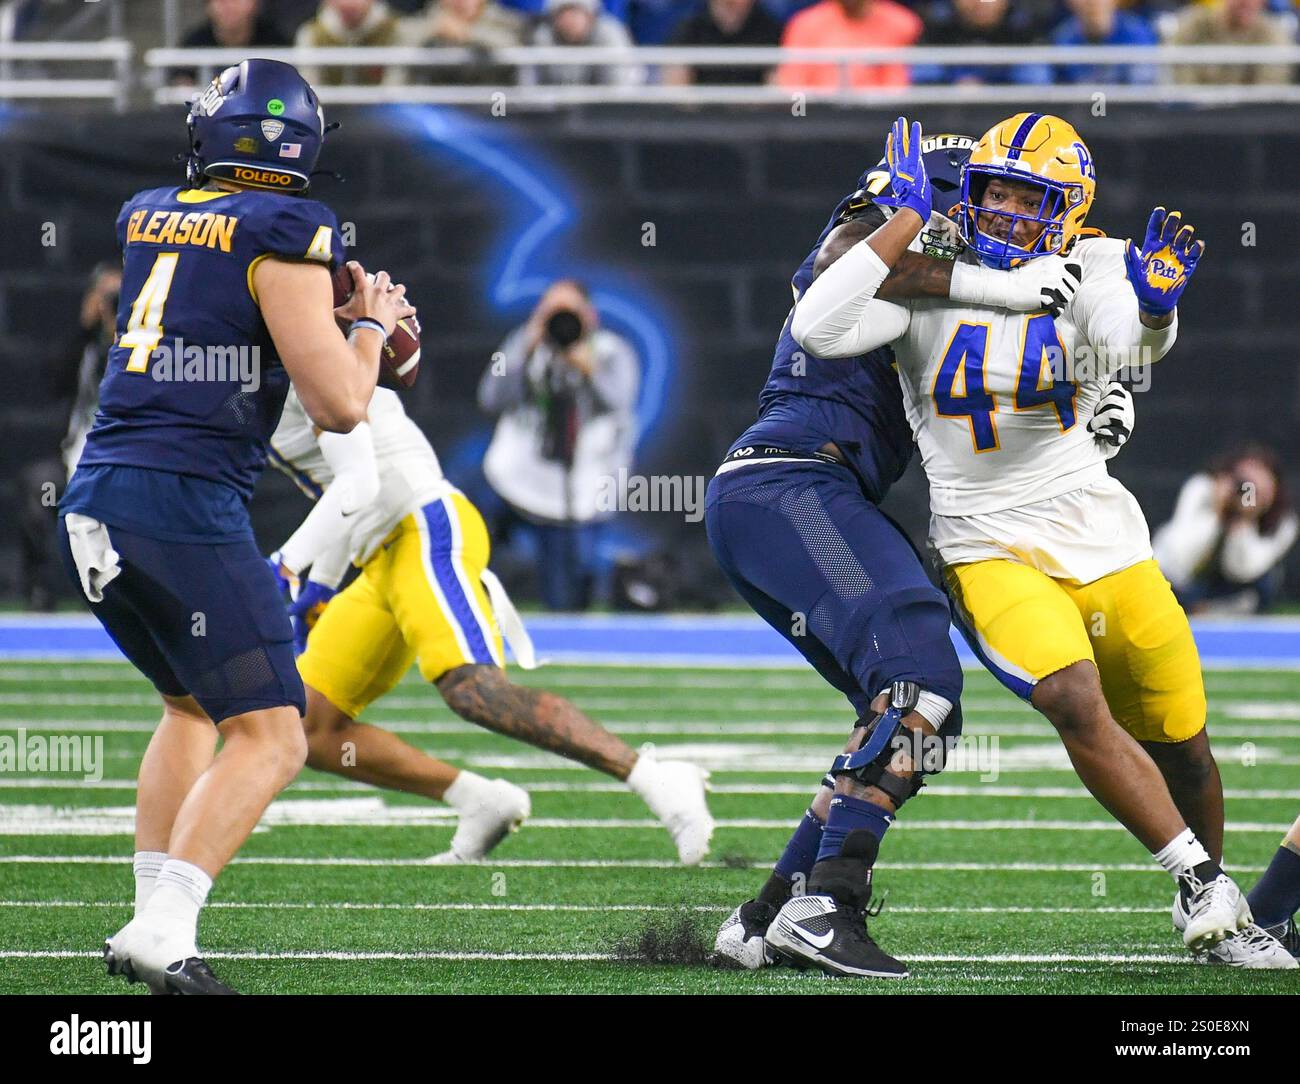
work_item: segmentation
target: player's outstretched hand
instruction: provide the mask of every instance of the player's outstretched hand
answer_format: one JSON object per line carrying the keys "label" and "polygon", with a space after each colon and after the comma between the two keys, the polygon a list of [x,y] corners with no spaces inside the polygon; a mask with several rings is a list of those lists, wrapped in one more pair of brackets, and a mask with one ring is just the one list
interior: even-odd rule
{"label": "player's outstretched hand", "polygon": [[265,559],[268,566],[275,577],[279,594],[286,602],[290,602],[297,597],[300,584],[299,578],[283,565],[280,554],[278,551]]}
{"label": "player's outstretched hand", "polygon": [[303,585],[295,600],[289,607],[294,633],[295,653],[299,655],[305,651],[308,635],[328,603],[337,592],[333,589],[309,578]]}
{"label": "player's outstretched hand", "polygon": [[1114,380],[1108,385],[1087,425],[1099,448],[1110,458],[1130,439],[1135,423],[1135,412],[1132,394],[1120,381]]}
{"label": "player's outstretched hand", "polygon": [[922,153],[922,129],[919,122],[908,123],[907,118],[899,117],[894,123],[887,140],[886,159],[889,171],[890,191],[875,197],[874,203],[889,207],[910,209],[920,217],[923,223],[929,220],[932,202],[932,192]]}
{"label": "player's outstretched hand", "polygon": [[1053,317],[1059,317],[1077,292],[1081,279],[1081,265],[1054,254],[1030,260],[1009,272],[990,272],[1005,277],[1008,289],[1005,307],[1013,311],[1030,312],[1044,311]]}
{"label": "player's outstretched hand", "polygon": [[337,316],[350,322],[363,318],[376,320],[383,326],[387,337],[391,336],[399,320],[415,315],[416,309],[406,301],[406,287],[401,284],[394,284],[386,271],[380,271],[370,276],[357,261],[349,261],[347,267],[353,277],[353,291],[348,301],[335,311]]}
{"label": "player's outstretched hand", "polygon": [[1150,316],[1164,316],[1172,312],[1204,252],[1204,241],[1194,240],[1194,227],[1182,224],[1181,212],[1158,207],[1151,213],[1142,247],[1138,249],[1131,240],[1127,241],[1125,255],[1128,277],[1136,295],[1140,311]]}

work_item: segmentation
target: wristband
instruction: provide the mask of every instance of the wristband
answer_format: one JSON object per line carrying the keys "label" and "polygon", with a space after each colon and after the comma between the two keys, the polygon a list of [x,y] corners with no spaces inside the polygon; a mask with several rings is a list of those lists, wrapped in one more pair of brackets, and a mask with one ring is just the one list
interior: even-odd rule
{"label": "wristband", "polygon": [[380,321],[372,318],[363,317],[357,319],[351,324],[348,334],[349,340],[355,331],[364,328],[369,328],[378,331],[386,341],[388,337],[388,333]]}

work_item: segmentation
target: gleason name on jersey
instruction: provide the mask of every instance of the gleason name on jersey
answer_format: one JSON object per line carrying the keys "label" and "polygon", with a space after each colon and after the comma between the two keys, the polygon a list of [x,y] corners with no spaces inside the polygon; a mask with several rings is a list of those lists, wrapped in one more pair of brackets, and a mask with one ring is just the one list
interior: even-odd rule
{"label": "gleason name on jersey", "polygon": [[190,245],[218,250],[225,253],[232,251],[234,233],[239,221],[239,216],[210,212],[182,212],[142,208],[134,211],[129,217],[126,230],[127,243]]}

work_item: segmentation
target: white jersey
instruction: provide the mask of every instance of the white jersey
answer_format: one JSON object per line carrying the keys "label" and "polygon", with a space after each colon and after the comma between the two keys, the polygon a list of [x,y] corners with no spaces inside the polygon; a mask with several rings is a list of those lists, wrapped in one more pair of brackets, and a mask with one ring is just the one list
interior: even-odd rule
{"label": "white jersey", "polygon": [[1107,473],[1106,458],[1086,426],[1112,375],[1126,364],[1157,360],[1172,346],[1174,330],[1153,332],[1139,324],[1135,297],[1126,277],[1123,240],[1096,237],[1077,242],[1069,258],[1082,265],[1082,282],[1061,317],[926,300],[911,302],[907,331],[893,343],[908,419],[918,443],[931,490],[932,542],[946,564],[1012,555],[1054,577],[1088,582],[1150,557],[1149,531],[1136,500]]}
{"label": "white jersey", "polygon": [[[398,395],[390,389],[376,388],[367,413],[379,477],[378,495],[348,516],[347,554],[357,564],[363,563],[405,516],[454,490],[445,478],[434,449],[419,427],[407,416]],[[336,478],[319,445],[320,433],[291,388],[279,424],[270,441],[270,462],[289,476],[312,500],[318,499]]]}

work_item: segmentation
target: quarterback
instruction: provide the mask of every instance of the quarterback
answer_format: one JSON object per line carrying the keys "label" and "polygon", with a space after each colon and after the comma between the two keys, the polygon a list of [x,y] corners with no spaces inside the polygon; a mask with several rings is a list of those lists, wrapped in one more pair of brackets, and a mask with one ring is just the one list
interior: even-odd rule
{"label": "quarterback", "polygon": [[1178,301],[1205,248],[1177,212],[1154,211],[1141,247],[1083,228],[1097,188],[1093,160],[1079,133],[1058,117],[1026,112],[1005,120],[981,137],[962,172],[958,224],[968,249],[959,259],[1005,270],[1040,261],[1063,261],[1072,279],[1060,313],[1019,313],[948,299],[895,303],[874,296],[889,270],[930,217],[932,195],[919,150],[920,126],[897,122],[888,149],[898,209],[890,221],[828,268],[799,300],[791,323],[795,340],[820,357],[852,357],[887,344],[894,349],[906,410],[931,487],[931,538],[962,630],[986,667],[1053,722],[1084,785],[1175,877],[1174,923],[1191,951],[1254,957],[1253,966],[1294,967],[1294,960],[1253,924],[1246,899],[1222,870],[1222,789],[1206,736],[1204,691],[1190,626],[1151,556],[1148,529],[1135,499],[1107,473],[1105,458],[1084,426],[1112,375],[1126,365],[1159,361],[1175,343]]}
{"label": "quarterback", "polygon": [[[459,811],[459,823],[449,850],[434,862],[477,861],[529,815],[527,792],[505,780],[489,780],[438,761],[378,727],[356,721],[365,708],[393,688],[415,663],[455,713],[488,729],[566,756],[626,782],[670,830],[683,864],[696,864],[705,856],[714,826],[705,802],[705,775],[694,765],[640,755],[560,696],[511,683],[505,675],[502,628],[522,665],[533,666],[531,642],[499,582],[488,569],[489,543],[486,527],[474,506],[444,477],[435,450],[390,389],[376,388],[365,421],[346,435],[320,431],[292,391],[270,445],[270,459],[316,501],[307,518],[269,563],[287,585],[300,580],[292,610],[307,701],[308,765],[349,778],[445,801]],[[361,570],[355,580],[335,594],[350,562]]]}
{"label": "quarterback", "polygon": [[[306,750],[300,721],[305,694],[294,665],[291,626],[254,541],[247,507],[291,379],[317,426],[346,433],[362,418],[378,376],[381,346],[399,320],[415,312],[382,271],[370,283],[360,265],[349,264],[356,290],[345,307],[333,309],[329,270],[343,261],[338,222],[329,207],[305,197],[326,129],[317,95],[293,67],[273,60],[248,60],[224,70],[190,108],[187,184],[139,192],[124,204],[116,226],[124,267],[115,343],[109,353],[95,423],[59,507],[63,564],[112,639],[163,698],[163,715],[140,765],[136,806],[136,916],[105,943],[108,971],[167,994],[233,993],[215,978],[196,947],[198,918],[213,881],[250,834],[270,801],[301,770]],[[262,359],[252,385],[241,374],[189,376],[189,356],[194,351],[237,351]],[[171,366],[185,344],[186,367]],[[350,324],[346,338],[335,318]]]}

